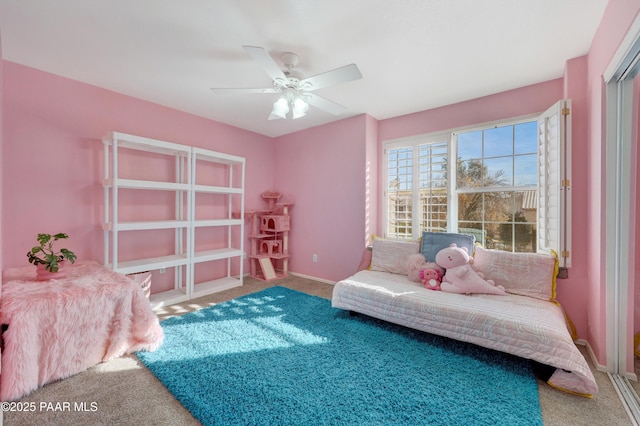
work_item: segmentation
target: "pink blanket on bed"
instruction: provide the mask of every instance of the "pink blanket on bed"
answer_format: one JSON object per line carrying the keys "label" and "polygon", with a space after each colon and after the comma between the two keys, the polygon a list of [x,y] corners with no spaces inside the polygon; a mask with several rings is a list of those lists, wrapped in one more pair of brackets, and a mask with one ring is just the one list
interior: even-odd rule
{"label": "pink blanket on bed", "polygon": [[2,296],[0,303],[0,323],[10,325],[3,334],[4,342],[0,380],[0,399],[4,401],[15,400],[52,381],[69,377],[101,362],[140,350],[153,351],[161,345],[164,336],[157,317],[152,310],[140,287],[132,280],[125,276],[114,272],[95,262],[77,263],[69,268],[66,278],[42,282],[35,281],[35,267],[11,268],[3,274]]}

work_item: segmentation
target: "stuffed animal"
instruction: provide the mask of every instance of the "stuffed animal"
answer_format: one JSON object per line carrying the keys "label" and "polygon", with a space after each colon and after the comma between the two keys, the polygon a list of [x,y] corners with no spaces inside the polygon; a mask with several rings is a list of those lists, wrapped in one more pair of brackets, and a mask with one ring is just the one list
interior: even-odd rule
{"label": "stuffed animal", "polygon": [[436,263],[427,261],[421,253],[417,253],[409,256],[406,261],[407,262],[408,276],[409,280],[414,281],[412,282],[422,283],[421,271],[428,269],[434,269],[439,271],[442,275],[443,271]]}
{"label": "stuffed animal", "polygon": [[424,269],[420,271],[420,278],[424,286],[428,289],[437,291],[441,289],[441,285],[442,273],[440,269],[434,269],[430,268],[428,269]]}
{"label": "stuffed animal", "polygon": [[479,293],[505,295],[504,286],[496,286],[492,280],[484,280],[483,277],[473,270],[469,262],[470,258],[466,247],[460,248],[455,244],[451,244],[450,246],[439,251],[436,257],[436,263],[446,271],[442,279],[441,290],[447,292],[463,294]]}

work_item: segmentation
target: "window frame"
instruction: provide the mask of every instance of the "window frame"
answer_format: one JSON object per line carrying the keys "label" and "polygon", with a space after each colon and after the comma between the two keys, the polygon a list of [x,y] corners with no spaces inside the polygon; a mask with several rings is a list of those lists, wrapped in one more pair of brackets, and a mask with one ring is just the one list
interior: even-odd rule
{"label": "window frame", "polygon": [[[383,222],[383,237],[389,238],[388,230],[389,222],[389,200],[388,181],[389,177],[388,162],[388,152],[392,149],[407,148],[411,147],[413,151],[413,176],[414,182],[419,182],[418,177],[419,172],[418,155],[420,145],[446,141],[448,145],[448,170],[456,170],[456,173],[448,173],[447,216],[447,232],[457,232],[458,214],[458,204],[457,200],[459,193],[468,192],[470,189],[458,190],[456,181],[457,171],[457,160],[452,162],[452,158],[457,159],[457,134],[507,126],[513,126],[524,123],[539,121],[548,110],[542,113],[531,114],[460,127],[443,131],[417,135],[383,142],[383,165],[382,170],[384,182],[384,187],[382,196],[383,206],[382,218]],[[567,138],[558,142],[562,145],[558,148],[561,152],[563,157],[561,163],[563,179],[570,179],[570,119],[568,119],[568,131]],[[570,198],[562,201],[564,214],[562,219],[564,234],[570,237],[570,222],[568,212],[570,213]],[[470,192],[487,192],[487,189],[505,191],[522,191],[524,186],[511,185],[497,188],[475,188]],[[421,236],[420,223],[420,216],[412,213],[412,238],[417,239]],[[569,266],[568,258],[569,252],[564,247],[568,246],[570,238],[565,238],[557,249],[558,255],[565,254],[563,266]],[[419,206],[419,191],[412,190],[413,206]],[[562,105],[570,108],[570,100],[561,100],[549,109]],[[540,180],[536,187],[529,186],[524,190],[531,190],[535,188],[540,199]],[[542,232],[538,218],[536,223],[537,233]],[[543,251],[539,246],[535,248],[539,252]],[[540,150],[540,141],[538,140]]]}
{"label": "window frame", "polygon": [[[384,159],[383,164],[384,187],[383,192],[383,221],[384,227],[383,234],[384,238],[389,238],[388,232],[389,218],[389,200],[388,181],[389,175],[388,162],[388,152],[393,149],[412,148],[414,153],[412,156],[412,183],[419,182],[419,155],[415,155],[420,145],[439,143],[446,142],[448,146],[448,151],[447,156],[451,156],[450,132],[438,132],[436,133],[418,135],[400,139],[384,142],[383,155]],[[414,214],[413,206],[419,206],[420,200],[420,196],[419,191],[412,190],[412,239],[417,240],[421,235],[421,231],[419,225],[420,219],[419,215]],[[451,212],[448,208],[447,221],[447,232],[451,232]],[[448,207],[451,203],[451,188],[449,184],[447,198]]]}

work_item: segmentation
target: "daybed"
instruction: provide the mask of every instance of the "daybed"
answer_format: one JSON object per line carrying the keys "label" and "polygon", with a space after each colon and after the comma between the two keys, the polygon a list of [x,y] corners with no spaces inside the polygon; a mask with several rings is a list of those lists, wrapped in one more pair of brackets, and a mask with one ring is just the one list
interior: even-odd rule
{"label": "daybed", "polygon": [[[506,288],[507,295],[472,294],[458,294],[430,290],[418,283],[410,281],[400,266],[402,257],[408,253],[395,244],[375,240],[371,267],[337,283],[333,291],[332,303],[334,307],[359,313],[408,327],[493,349],[536,361],[556,369],[547,382],[554,387],[584,396],[591,396],[597,393],[598,389],[593,375],[583,356],[573,342],[563,310],[555,300],[555,274],[557,263],[553,256],[502,252],[495,250],[476,249],[474,268],[481,270],[485,275]],[[422,253],[428,260],[433,254],[433,246],[430,254]],[[381,256],[393,257],[393,261],[383,260]],[[541,289],[539,284],[546,281],[548,285]],[[512,286],[507,280],[519,282]],[[423,252],[428,243],[422,242]]]}

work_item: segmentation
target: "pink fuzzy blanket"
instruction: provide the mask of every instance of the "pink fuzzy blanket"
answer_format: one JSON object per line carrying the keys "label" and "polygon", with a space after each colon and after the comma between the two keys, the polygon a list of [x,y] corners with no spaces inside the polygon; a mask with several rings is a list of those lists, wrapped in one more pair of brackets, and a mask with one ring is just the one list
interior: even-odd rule
{"label": "pink fuzzy blanket", "polygon": [[155,351],[162,343],[164,336],[157,317],[152,310],[139,285],[124,275],[114,272],[95,262],[81,262],[69,267],[66,278],[48,281],[35,281],[35,267],[10,268],[3,274],[2,296],[0,303],[0,323],[10,325],[3,334],[4,342],[0,380],[0,400],[7,401],[18,399],[46,383],[71,376],[101,362],[140,350]]}

